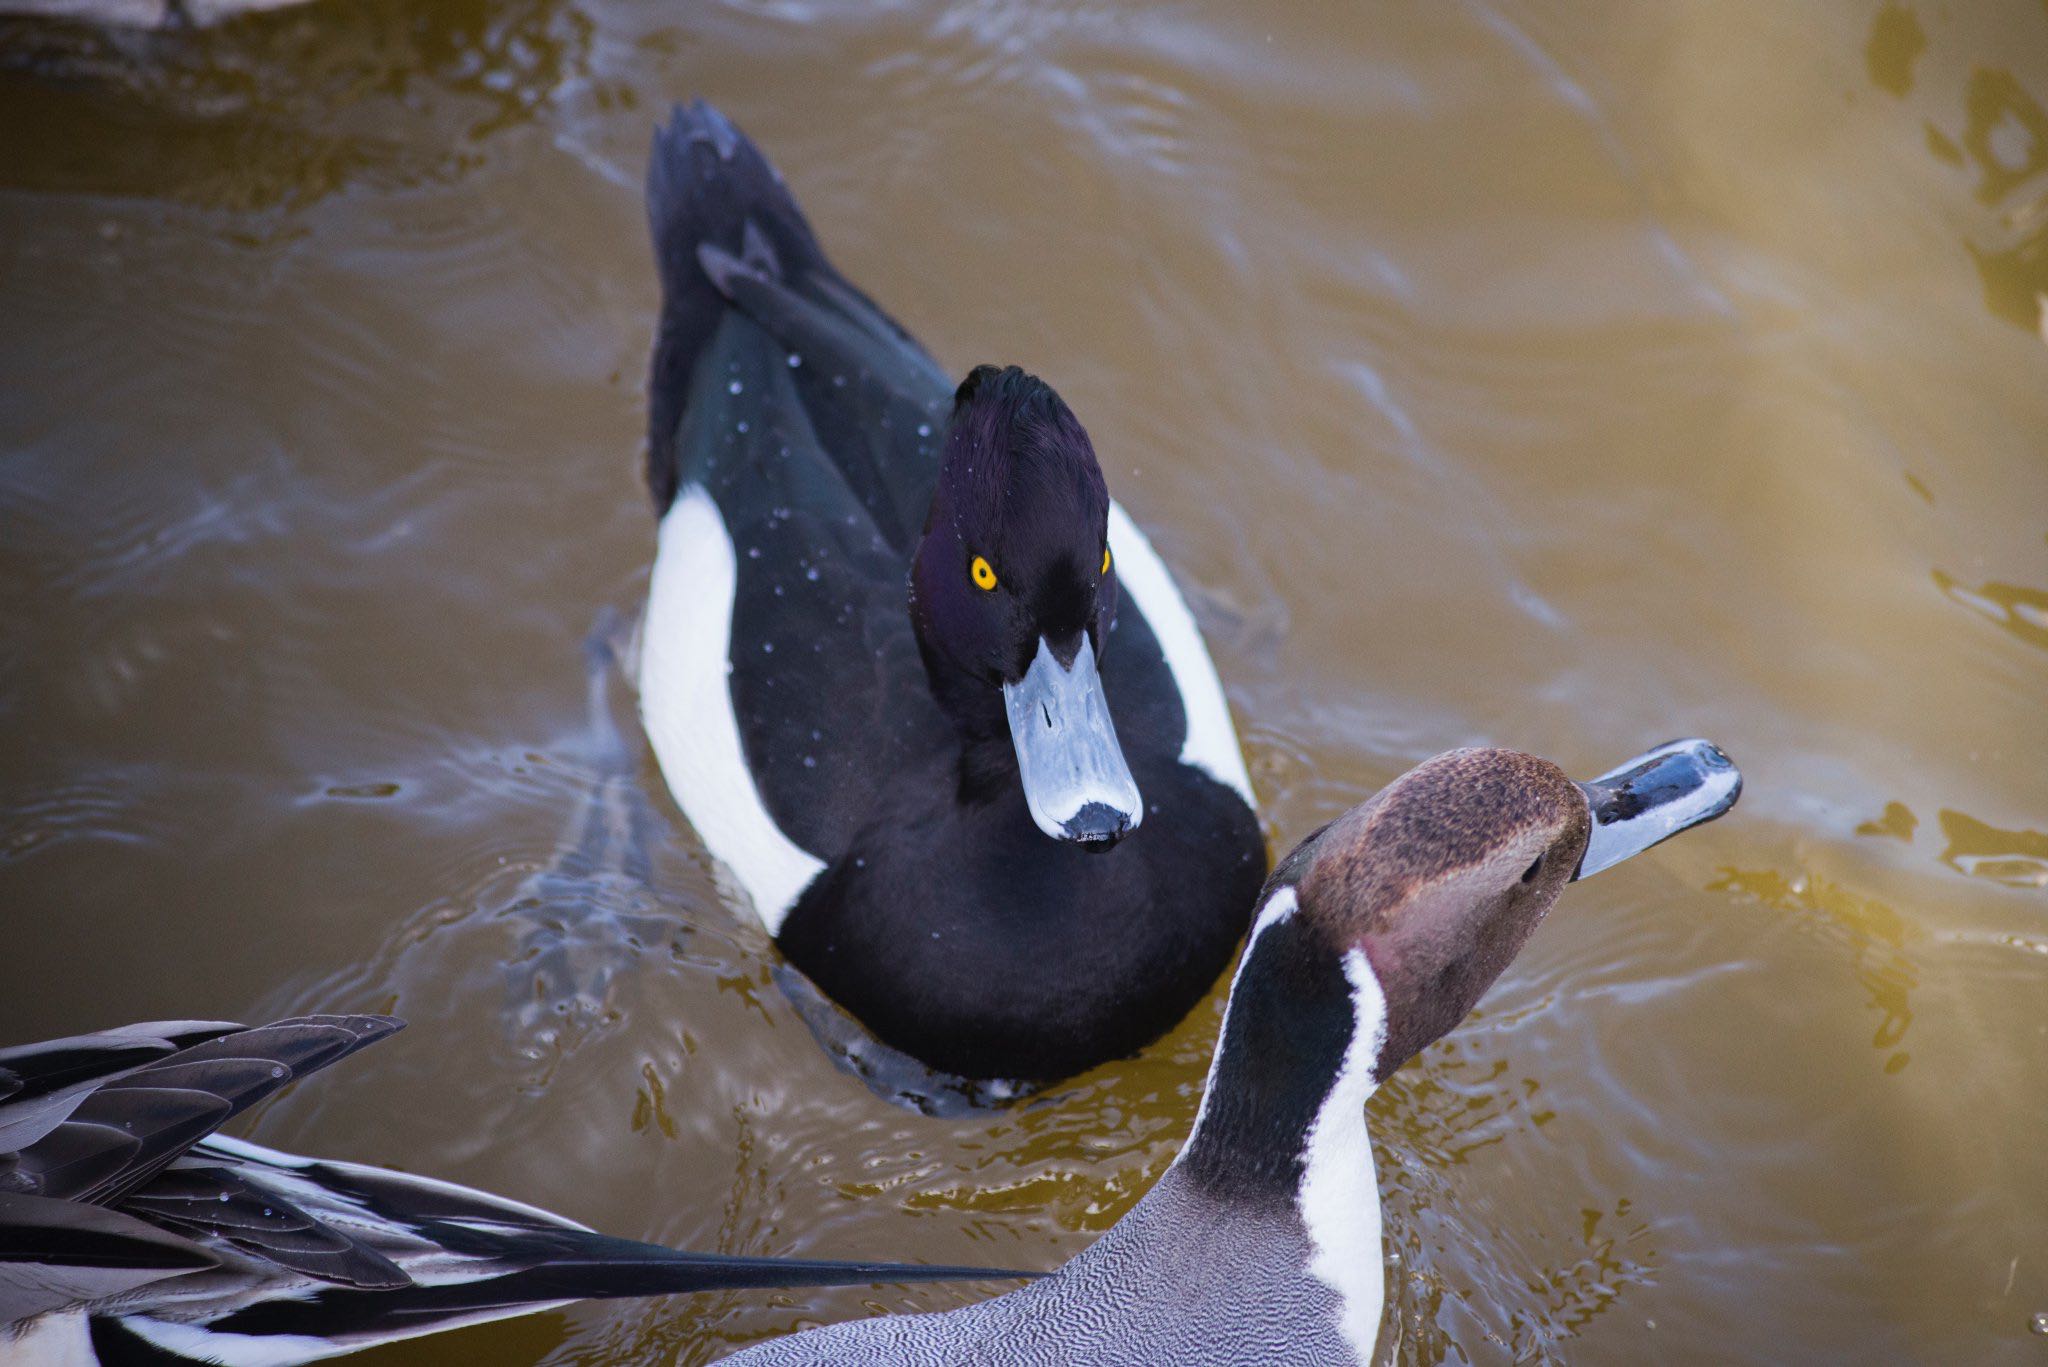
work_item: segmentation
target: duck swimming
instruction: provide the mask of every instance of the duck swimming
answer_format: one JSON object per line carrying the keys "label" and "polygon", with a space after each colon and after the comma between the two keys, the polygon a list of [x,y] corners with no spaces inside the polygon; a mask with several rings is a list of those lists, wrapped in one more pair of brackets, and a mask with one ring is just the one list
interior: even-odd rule
{"label": "duck swimming", "polygon": [[977,367],[956,387],[914,339],[831,266],[775,168],[718,110],[697,102],[656,133],[647,206],[664,295],[650,377],[649,484],[661,522],[637,667],[643,720],[666,783],[707,848],[730,872],[789,961],[886,1043],[932,1067],[970,1078],[1053,1079],[1133,1051],[1174,1025],[1215,982],[1244,931],[1267,865],[1249,782],[1217,677],[1185,601],[1142,532],[1110,497],[1086,430],[1049,384],[1017,368]]}
{"label": "duck swimming", "polygon": [[1133,1210],[1079,1257],[1024,1289],[951,1312],[847,1322],[754,1347],[726,1360],[738,1367],[927,1367],[971,1361],[983,1367],[1226,1365],[1280,1367],[1371,1362],[1384,1306],[1380,1210],[1364,1104],[1396,1068],[1457,1025],[1513,958],[1568,884],[1726,811],[1740,794],[1741,775],[1718,749],[1700,740],[1667,745],[1584,785],[1542,759],[1500,749],[1457,750],[1425,762],[1303,842],[1274,871],[1233,984],[1217,1049],[1192,1133],[1170,1169]]}
{"label": "duck swimming", "polygon": [[76,1367],[95,1362],[186,1361],[283,1367],[464,1325],[506,1318],[579,1300],[727,1288],[819,1286],[1009,1275],[972,1269],[694,1254],[602,1235],[544,1210],[460,1186],[384,1169],[294,1156],[216,1134],[216,1127],[292,1082],[391,1034],[402,1022],[383,1016],[310,1015],[252,1028],[225,1022],[153,1022],[0,1051],[0,1362]]}

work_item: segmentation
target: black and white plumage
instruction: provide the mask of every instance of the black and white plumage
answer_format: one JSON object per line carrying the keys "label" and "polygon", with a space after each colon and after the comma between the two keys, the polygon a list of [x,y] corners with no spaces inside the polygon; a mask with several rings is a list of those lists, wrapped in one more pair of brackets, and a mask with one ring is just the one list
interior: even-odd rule
{"label": "black and white plumage", "polygon": [[306,1016],[251,1028],[225,1022],[154,1022],[0,1051],[0,1362],[34,1364],[183,1360],[279,1366],[580,1300],[742,1287],[795,1287],[991,1276],[987,1270],[694,1254],[603,1235],[544,1210],[469,1188],[364,1165],[297,1157],[215,1134],[217,1128],[276,1090],[401,1028],[390,1016]]}
{"label": "black and white plumage", "polygon": [[1188,1142],[1160,1182],[1100,1240],[1057,1271],[1016,1292],[949,1312],[848,1322],[754,1346],[727,1360],[735,1367],[1109,1367],[1363,1367],[1373,1359],[1385,1300],[1380,1208],[1364,1105],[1391,1072],[1459,1023],[1520,949],[1568,884],[1730,809],[1740,792],[1740,773],[1713,745],[1692,740],[1662,747],[1598,779],[1576,784],[1549,762],[1505,750],[1458,750],[1425,762],[1303,842],[1274,871],[1235,979],[1203,1100]]}
{"label": "black and white plumage", "polygon": [[661,523],[638,666],[644,724],[666,782],[707,849],[727,867],[789,960],[886,1043],[937,1069],[974,1078],[1052,1079],[1134,1051],[1177,1022],[1216,981],[1243,933],[1267,860],[1235,731],[1203,639],[1165,564],[1108,492],[1086,431],[1050,386],[1018,369],[977,368],[957,388],[912,336],[832,266],[775,167],[719,111],[701,103],[677,111],[652,148],[647,207],[664,296],[650,378],[649,482]]}

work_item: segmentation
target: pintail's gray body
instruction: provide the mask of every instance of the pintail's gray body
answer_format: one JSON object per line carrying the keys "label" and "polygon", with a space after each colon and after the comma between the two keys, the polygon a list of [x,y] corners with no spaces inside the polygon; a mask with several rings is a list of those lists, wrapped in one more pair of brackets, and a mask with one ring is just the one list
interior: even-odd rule
{"label": "pintail's gray body", "polygon": [[[1212,1364],[1216,1367],[1347,1367],[1361,1360],[1339,1331],[1339,1296],[1307,1270],[1313,1249],[1299,1212],[1283,1201],[1250,1206],[1206,1195],[1183,1167],[1176,1165],[1120,1223],[1060,1270],[1018,1291],[951,1312],[849,1322],[760,1345],[726,1360],[736,1367],[960,1367],[1052,1367],[1056,1364],[1089,1364],[1093,1367],[1157,1367],[1161,1364]],[[1256,1316],[1226,1313],[1223,1306],[1258,1306]]]}

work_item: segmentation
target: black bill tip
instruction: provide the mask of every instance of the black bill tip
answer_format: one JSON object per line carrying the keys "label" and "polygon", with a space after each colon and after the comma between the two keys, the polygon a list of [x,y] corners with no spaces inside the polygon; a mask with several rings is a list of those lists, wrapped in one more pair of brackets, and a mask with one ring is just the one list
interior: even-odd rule
{"label": "black bill tip", "polygon": [[1062,837],[1091,852],[1103,852],[1112,848],[1130,832],[1132,825],[1128,814],[1106,803],[1090,801],[1084,804],[1062,827]]}

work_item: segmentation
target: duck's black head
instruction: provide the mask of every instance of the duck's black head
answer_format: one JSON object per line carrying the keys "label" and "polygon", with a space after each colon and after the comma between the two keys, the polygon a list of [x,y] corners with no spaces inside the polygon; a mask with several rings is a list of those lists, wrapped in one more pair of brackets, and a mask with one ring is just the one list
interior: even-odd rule
{"label": "duck's black head", "polygon": [[1363,1147],[1363,1101],[1403,1063],[1457,1025],[1512,960],[1569,883],[1727,811],[1740,793],[1741,777],[1719,748],[1698,740],[1671,743],[1587,784],[1575,782],[1548,761],[1504,749],[1459,749],[1426,761],[1306,840],[1281,862],[1262,897],[1261,912],[1232,991],[1202,1114],[1184,1157],[1193,1174],[1224,1191],[1301,1195],[1313,1178],[1318,1135],[1352,1134]]}
{"label": "duck's black head", "polygon": [[1140,824],[1143,806],[1114,732],[1096,666],[1117,608],[1116,572],[1107,544],[1108,493],[1087,432],[1051,387],[1017,367],[981,366],[957,390],[935,492],[911,572],[911,614],[937,696],[973,738],[988,739],[1007,728],[1033,819],[1047,835],[1105,849]]}

